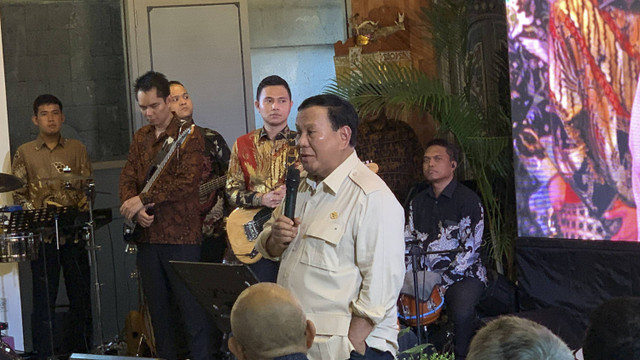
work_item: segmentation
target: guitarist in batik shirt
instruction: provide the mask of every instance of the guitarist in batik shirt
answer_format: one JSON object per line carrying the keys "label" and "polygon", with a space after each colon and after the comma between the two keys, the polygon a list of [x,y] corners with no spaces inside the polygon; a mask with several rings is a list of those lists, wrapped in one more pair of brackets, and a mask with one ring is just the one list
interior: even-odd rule
{"label": "guitarist in batik shirt", "polygon": [[[224,187],[226,182],[226,173],[229,166],[230,150],[222,135],[215,131],[204,127],[196,126],[203,136],[205,143],[205,151],[203,165],[203,175],[199,190],[199,195],[201,207],[202,229],[203,241],[201,247],[201,261],[212,262],[221,262],[224,256],[227,242],[224,224],[225,218],[229,212],[229,207],[225,197]],[[170,81],[171,110],[177,117],[188,122],[193,122],[193,103],[189,94],[183,84],[177,81]]]}
{"label": "guitarist in batik shirt", "polygon": [[[199,213],[198,186],[201,180],[204,145],[202,134],[171,113],[170,106],[170,91],[169,82],[163,74],[150,71],[136,80],[134,89],[138,106],[148,124],[139,129],[134,135],[125,166],[121,172],[119,190],[122,204],[120,211],[125,218],[134,221],[143,231],[137,242],[137,265],[142,286],[151,318],[156,343],[157,357],[165,359],[177,359],[174,343],[175,324],[169,310],[170,298],[174,298],[179,306],[190,336],[190,358],[196,360],[210,360],[210,323],[207,313],[174,272],[169,262],[173,260],[196,262],[200,260],[201,224]],[[170,149],[167,155],[158,156],[165,146],[174,142],[178,145]],[[158,165],[154,175],[148,180],[148,174],[154,163]]]}
{"label": "guitarist in batik shirt", "polygon": [[[298,152],[295,146],[295,131],[290,130],[287,125],[287,120],[292,106],[291,93],[288,83],[279,76],[273,75],[265,78],[261,81],[257,89],[255,106],[265,122],[263,127],[238,138],[232,149],[226,187],[226,191],[233,205],[245,208],[252,208],[263,207],[272,209],[281,203],[286,193],[285,184],[286,170],[289,165],[298,158]],[[262,259],[256,263],[249,266],[261,281],[276,282],[278,264],[270,260]]]}

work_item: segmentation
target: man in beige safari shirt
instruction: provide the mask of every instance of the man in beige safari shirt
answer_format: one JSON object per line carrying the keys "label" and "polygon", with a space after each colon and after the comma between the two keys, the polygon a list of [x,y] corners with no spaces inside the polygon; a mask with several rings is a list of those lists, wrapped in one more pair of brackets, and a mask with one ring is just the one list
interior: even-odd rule
{"label": "man in beige safari shirt", "polygon": [[358,120],[355,110],[348,102],[334,95],[317,95],[306,100],[300,105],[296,123],[301,162],[304,168],[298,192],[294,221],[282,215],[282,204],[278,207],[257,240],[256,248],[267,258],[282,260],[277,283],[292,291],[300,301],[308,319],[316,325],[317,335],[308,354],[309,359],[392,359],[397,351],[397,336],[398,332],[396,303],[403,280],[404,270],[403,210],[393,194],[380,178],[362,164],[354,150]]}

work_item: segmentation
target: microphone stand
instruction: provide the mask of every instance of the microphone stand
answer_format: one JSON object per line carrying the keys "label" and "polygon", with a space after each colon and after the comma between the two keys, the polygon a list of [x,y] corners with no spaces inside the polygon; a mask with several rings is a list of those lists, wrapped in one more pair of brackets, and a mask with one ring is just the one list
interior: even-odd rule
{"label": "microphone stand", "polygon": [[420,320],[420,300],[418,284],[418,268],[419,270],[418,261],[418,257],[423,255],[423,250],[417,246],[412,246],[410,253],[412,257],[412,268],[413,284],[415,299],[416,323],[416,333],[418,340],[418,345],[421,345],[422,341],[422,334]]}

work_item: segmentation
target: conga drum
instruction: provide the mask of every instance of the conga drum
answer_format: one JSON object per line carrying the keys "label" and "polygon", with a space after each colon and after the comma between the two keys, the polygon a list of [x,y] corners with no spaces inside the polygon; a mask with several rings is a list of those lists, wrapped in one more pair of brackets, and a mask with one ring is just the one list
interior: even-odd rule
{"label": "conga drum", "polygon": [[397,304],[398,304],[398,317],[405,325],[415,327],[418,323],[422,326],[431,324],[437,320],[441,312],[444,301],[444,296],[442,287],[439,285],[434,286],[429,299],[420,302],[419,307],[420,314],[416,317],[416,300],[414,296],[404,294],[400,294]]}

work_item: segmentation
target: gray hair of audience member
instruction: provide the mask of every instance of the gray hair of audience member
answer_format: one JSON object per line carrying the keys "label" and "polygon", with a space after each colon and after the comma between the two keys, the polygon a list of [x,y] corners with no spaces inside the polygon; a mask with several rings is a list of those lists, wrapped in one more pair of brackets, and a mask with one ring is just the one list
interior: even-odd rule
{"label": "gray hair of audience member", "polygon": [[290,291],[274,283],[260,283],[251,286],[243,291],[235,302],[231,312],[231,326],[233,335],[229,340],[229,348],[239,359],[262,360],[297,353],[306,353],[313,342],[315,334],[315,327],[311,321],[307,320],[304,312],[299,302]]}
{"label": "gray hair of audience member", "polygon": [[467,360],[573,360],[574,356],[571,351],[563,341],[544,326],[529,320],[512,316],[504,316],[490,322],[475,335],[470,345]]}
{"label": "gray hair of audience member", "polygon": [[590,323],[586,332],[583,348],[583,356],[585,360],[615,359],[620,360],[640,360],[640,297],[625,297],[608,300],[596,308],[590,316]]}

